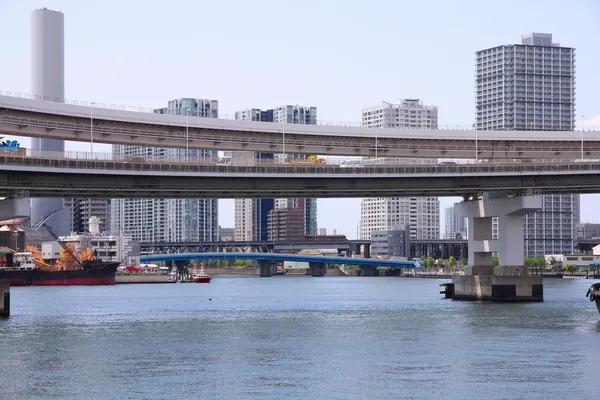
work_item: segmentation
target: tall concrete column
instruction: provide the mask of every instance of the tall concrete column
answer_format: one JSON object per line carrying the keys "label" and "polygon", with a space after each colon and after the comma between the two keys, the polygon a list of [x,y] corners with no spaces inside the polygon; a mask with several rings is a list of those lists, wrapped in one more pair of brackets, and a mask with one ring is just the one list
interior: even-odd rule
{"label": "tall concrete column", "polygon": [[[31,15],[31,93],[36,99],[63,102],[65,98],[64,89],[65,76],[64,71],[64,13],[43,8],[33,11]],[[31,219],[33,224],[64,208],[64,200],[60,198],[32,198],[31,203]],[[58,235],[65,235],[69,233],[70,225],[68,215],[68,209],[55,214],[46,222],[54,231]],[[40,150],[64,152],[64,141],[60,140],[31,138],[31,150]]]}
{"label": "tall concrete column", "polygon": [[0,220],[16,219],[29,217],[30,209],[29,199],[19,198],[21,199],[8,199],[0,200]]}
{"label": "tall concrete column", "polygon": [[309,266],[311,274],[314,277],[321,277],[325,275],[327,270],[326,264],[325,263],[317,262],[309,262]]}
{"label": "tall concrete column", "polygon": [[[494,197],[485,192],[480,199],[458,203],[454,208],[457,213],[468,218],[469,235],[468,240],[469,265],[465,269],[465,274],[453,276],[454,299],[506,301],[543,301],[542,277],[529,277],[524,266],[524,216],[541,208],[541,196],[511,197]],[[498,217],[498,239],[492,239],[492,217]],[[492,261],[494,253],[498,253],[499,265],[494,267]]]}
{"label": "tall concrete column", "polygon": [[260,277],[271,277],[273,273],[273,268],[272,264],[270,260],[257,260],[259,267],[260,273]]}
{"label": "tall concrete column", "polygon": [[0,280],[0,317],[8,317],[10,314],[10,285],[8,280]]}

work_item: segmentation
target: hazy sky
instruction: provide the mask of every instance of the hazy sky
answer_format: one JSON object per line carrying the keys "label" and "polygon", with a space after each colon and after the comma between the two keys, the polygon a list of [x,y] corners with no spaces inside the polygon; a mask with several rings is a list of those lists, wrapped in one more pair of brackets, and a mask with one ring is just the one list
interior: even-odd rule
{"label": "hazy sky", "polygon": [[[0,35],[1,41],[0,90],[30,93],[30,11],[44,7],[65,13],[66,69],[66,98],[147,107],[163,107],[171,99],[181,97],[219,99],[220,114],[230,114],[242,108],[268,108],[286,104],[317,106],[320,120],[360,121],[361,108],[401,98],[420,98],[425,104],[438,105],[440,125],[472,125],[474,118],[474,52],[488,47],[519,42],[522,34],[533,32],[553,33],[555,42],[576,48],[577,100],[577,121],[584,115],[584,126],[600,125],[600,73],[600,2],[596,0],[540,0],[490,2],[470,0],[432,0],[425,2],[397,0],[305,0],[301,2],[266,0],[175,1],[105,0],[0,0]],[[318,205],[318,225],[355,238],[360,216],[360,199],[322,199]],[[584,195],[582,199],[582,221],[600,221],[599,195]],[[222,226],[233,227],[233,200],[220,200],[219,219]],[[443,225],[443,209],[458,199],[445,197],[441,202],[441,221]],[[85,144],[67,143],[67,149],[89,149]],[[97,145],[96,151],[111,151],[108,145]]]}

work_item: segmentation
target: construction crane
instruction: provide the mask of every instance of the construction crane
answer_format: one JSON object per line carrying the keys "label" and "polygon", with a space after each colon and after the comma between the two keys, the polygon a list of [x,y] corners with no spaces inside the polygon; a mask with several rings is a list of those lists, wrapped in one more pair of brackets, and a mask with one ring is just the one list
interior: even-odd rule
{"label": "construction crane", "polygon": [[75,260],[80,267],[84,268],[84,266],[77,256],[76,256],[63,240],[60,239],[48,225],[44,222],[39,226],[41,227],[45,227],[46,229],[54,239],[73,260]]}

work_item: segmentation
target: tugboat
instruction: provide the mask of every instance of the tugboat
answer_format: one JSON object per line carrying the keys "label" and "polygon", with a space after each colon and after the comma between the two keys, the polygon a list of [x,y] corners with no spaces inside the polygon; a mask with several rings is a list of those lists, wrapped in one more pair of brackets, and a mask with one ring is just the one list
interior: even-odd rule
{"label": "tugboat", "polygon": [[588,290],[586,297],[589,297],[590,301],[593,302],[595,301],[599,314],[600,312],[600,283],[594,283]]}
{"label": "tugboat", "polygon": [[204,267],[205,266],[201,266],[199,272],[198,272],[192,276],[192,281],[196,283],[210,283],[210,282],[212,278],[206,271]]}

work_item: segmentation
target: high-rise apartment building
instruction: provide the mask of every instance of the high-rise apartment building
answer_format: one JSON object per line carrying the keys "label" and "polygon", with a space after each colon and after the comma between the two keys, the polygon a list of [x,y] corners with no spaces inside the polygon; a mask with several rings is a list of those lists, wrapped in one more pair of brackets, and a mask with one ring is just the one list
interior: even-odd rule
{"label": "high-rise apartment building", "polygon": [[445,209],[445,239],[456,239],[458,235],[463,239],[467,239],[467,218],[459,215],[455,213],[453,206]]}
{"label": "high-rise apartment building", "polygon": [[[534,33],[522,36],[522,44],[502,45],[476,52],[476,130],[530,130],[573,131],[575,123],[575,49],[561,46],[552,42],[552,34]],[[525,217],[525,252],[527,257],[540,257],[546,254],[570,253],[575,250],[575,225],[579,223],[580,203],[579,195],[544,195],[541,211]]]}
{"label": "high-rise apartment building", "polygon": [[[235,240],[243,241],[260,240],[264,241],[269,240],[268,220],[270,211],[274,209],[292,209],[296,207],[297,199],[236,199],[234,211]],[[286,105],[272,109],[264,110],[255,108],[242,110],[235,113],[235,120],[271,122],[282,124],[317,124],[317,112],[316,107],[307,107],[295,105]],[[305,234],[312,235],[316,234],[317,228],[317,199],[311,198],[300,203],[304,209],[303,230]],[[275,154],[267,153],[256,153],[256,159],[273,159]],[[306,155],[286,155],[286,158],[303,159]],[[301,228],[293,228],[297,231]]]}
{"label": "high-rise apartment building", "polygon": [[89,222],[91,217],[97,217],[100,221],[99,226],[100,232],[110,231],[110,199],[99,199],[93,198],[83,199],[73,198],[71,199],[65,199],[65,206],[70,212],[70,232],[80,233],[89,230]]}
{"label": "high-rise apartment building", "polygon": [[[158,199],[112,199],[111,204],[111,231],[125,234],[140,242],[210,242],[218,240],[218,199]],[[113,154],[120,156],[125,155],[148,158],[183,159],[193,160],[206,157],[217,158],[217,151],[175,149],[125,145],[113,145]],[[218,101],[188,98],[183,98],[169,101],[167,108],[155,109],[156,113],[175,115],[187,115],[191,117],[218,118]]]}
{"label": "high-rise apartment building", "polygon": [[[398,197],[388,198],[378,197],[362,199],[361,206],[360,239],[370,240],[372,230],[391,230],[408,225],[410,239],[440,239],[440,205],[438,197]],[[403,128],[426,129],[438,129],[438,116],[437,107],[424,105],[419,99],[404,99],[395,104],[385,102],[381,105],[365,108],[362,112],[362,122],[364,127],[379,128]],[[428,160],[422,160],[406,159],[407,163],[413,162],[417,163],[432,162]],[[376,162],[379,160],[370,160]]]}

